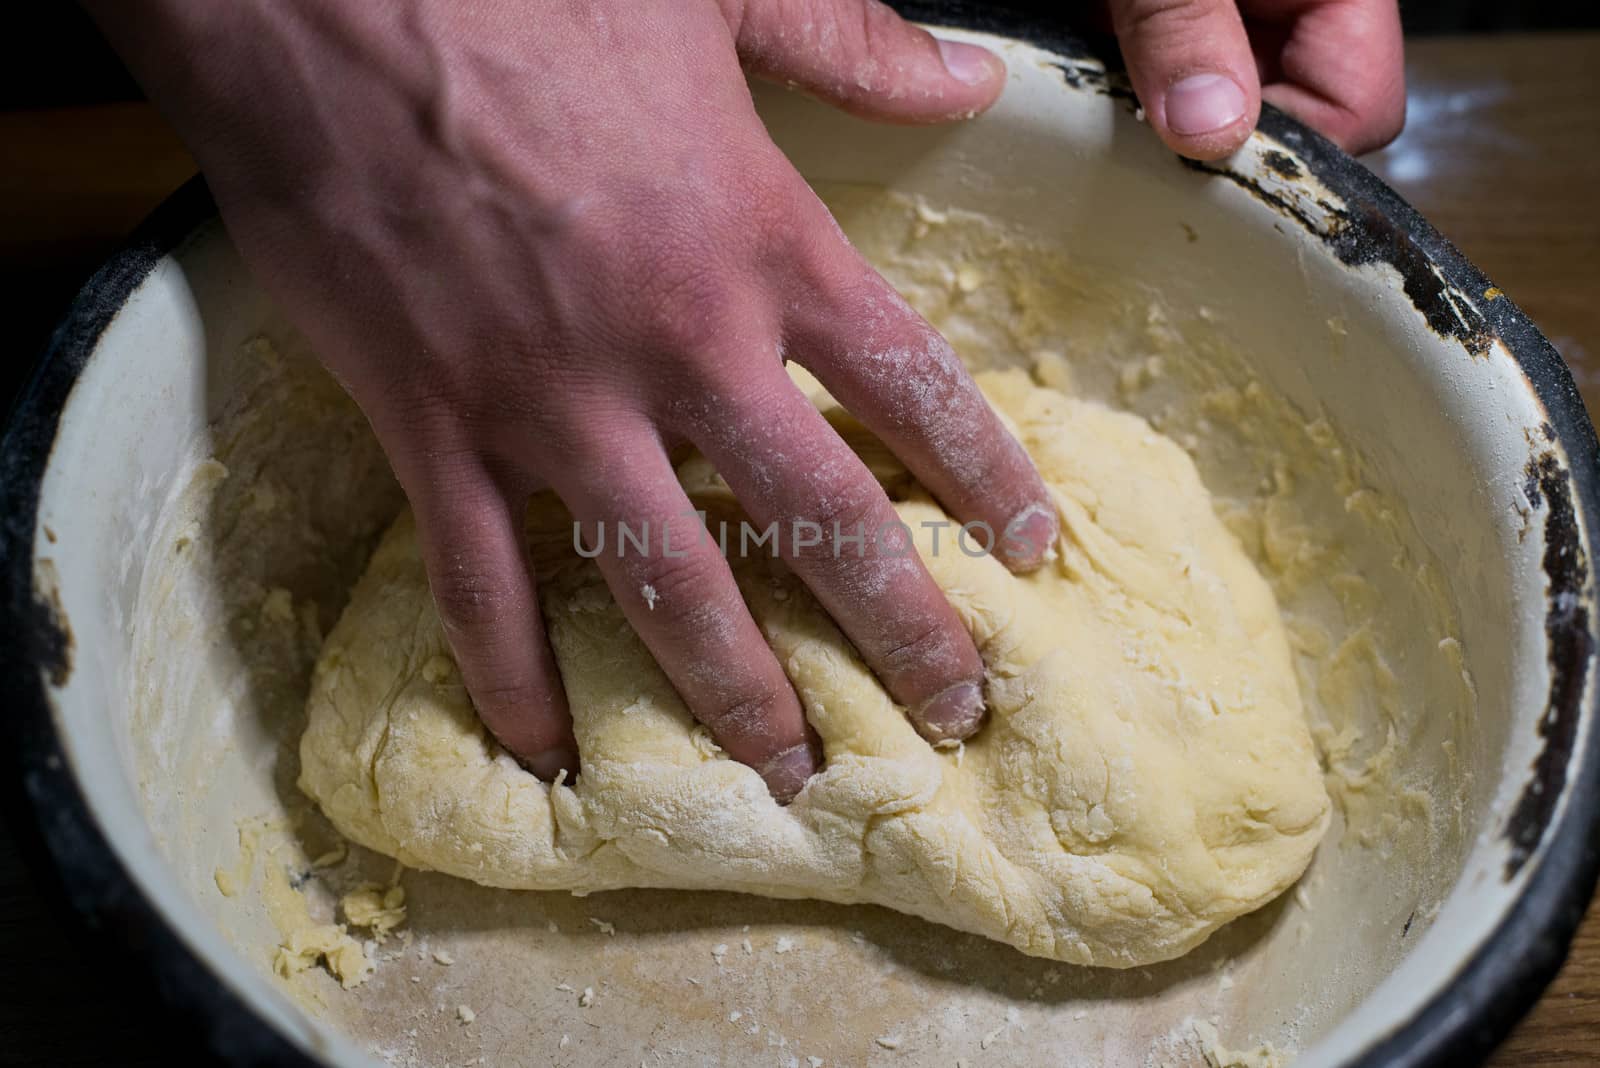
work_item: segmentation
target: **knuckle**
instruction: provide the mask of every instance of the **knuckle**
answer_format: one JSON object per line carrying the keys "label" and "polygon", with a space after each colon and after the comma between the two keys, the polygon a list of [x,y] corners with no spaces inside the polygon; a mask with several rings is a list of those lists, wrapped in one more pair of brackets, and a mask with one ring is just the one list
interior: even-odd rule
{"label": "knuckle", "polygon": [[[578,493],[585,487],[599,488],[632,486],[637,482],[633,472],[639,449],[654,443],[654,431],[650,421],[648,398],[630,394],[626,389],[606,388],[550,389],[549,409],[542,420],[525,420],[519,440],[533,446],[508,457],[568,493]],[[603,518],[615,518],[609,511]]]}
{"label": "knuckle", "polygon": [[893,675],[916,673],[920,675],[950,675],[953,681],[961,661],[958,647],[946,625],[939,620],[922,621],[901,634],[887,636],[877,658],[881,670]]}
{"label": "knuckle", "polygon": [[717,173],[718,198],[711,205],[687,194],[674,193],[648,213],[671,220],[635,244],[631,257],[638,263],[633,272],[638,298],[635,309],[651,340],[683,353],[700,348],[749,305],[750,277],[805,237],[804,213],[797,209],[796,177],[760,155]]}
{"label": "knuckle", "polygon": [[882,488],[868,477],[865,481],[852,480],[836,485],[831,491],[818,494],[797,516],[798,520],[815,524],[819,530],[820,545],[792,546],[794,555],[842,558],[829,547],[836,545],[834,540],[838,535],[872,534],[886,505]]}
{"label": "knuckle", "polygon": [[[849,351],[844,339],[833,334],[844,323],[856,328],[883,329],[885,323],[892,323],[897,309],[881,293],[888,288],[853,248],[826,204],[816,201],[797,210],[794,224],[783,238],[784,272],[825,318],[825,346],[828,351]],[[789,315],[803,314],[807,304],[798,303],[787,310]]]}
{"label": "knuckle", "polygon": [[476,485],[483,480],[483,458],[475,447],[456,433],[435,432],[419,427],[393,427],[377,424],[377,436],[400,484],[417,511],[425,542],[433,533],[428,514],[435,499],[469,498],[477,492]]}
{"label": "knuckle", "polygon": [[522,713],[543,705],[543,693],[537,685],[527,680],[513,683],[480,684],[470,688],[474,706],[484,718],[499,721],[508,713]]}
{"label": "knuckle", "polygon": [[855,335],[865,335],[866,343],[846,350],[839,361],[842,370],[853,380],[872,405],[876,416],[899,428],[948,437],[974,431],[988,405],[948,340],[896,299],[871,303],[851,317]]}
{"label": "knuckle", "polygon": [[679,253],[663,249],[664,262],[653,280],[642,291],[641,324],[651,345],[662,347],[674,356],[689,356],[702,351],[723,332],[735,294],[734,287],[715,268],[684,261],[696,259],[693,253]]}
{"label": "knuckle", "polygon": [[430,577],[430,584],[436,606],[447,631],[458,630],[476,631],[495,627],[503,623],[515,610],[516,594],[506,579],[486,571],[466,552],[460,552],[435,567]]}
{"label": "knuckle", "polygon": [[940,450],[938,454],[948,478],[954,483],[950,491],[958,500],[989,504],[995,511],[1005,514],[1020,510],[1032,496],[1011,459],[1009,451],[996,443],[979,441],[959,450],[949,450],[949,443],[935,440],[929,446]]}
{"label": "knuckle", "polygon": [[[634,591],[634,597],[645,596],[654,612],[666,614],[667,619],[685,619],[703,611],[709,612],[720,611],[721,605],[711,604],[720,585],[714,558],[708,553],[693,550],[683,557],[668,557],[653,552],[637,565],[633,579],[639,583],[639,590]],[[648,594],[641,593],[646,586],[650,589]]]}
{"label": "knuckle", "polygon": [[709,708],[703,718],[709,728],[719,737],[745,739],[774,735],[777,719],[784,713],[785,695],[779,689],[768,687],[728,700],[721,701]]}
{"label": "knuckle", "polygon": [[819,502],[814,512],[815,521],[829,530],[836,526],[842,529],[852,530],[874,518],[878,511],[874,497],[879,492],[875,484],[870,492],[853,485]]}
{"label": "knuckle", "polygon": [[808,73],[810,82],[830,96],[846,102],[857,100],[881,88],[888,74],[880,68],[895,57],[887,39],[893,12],[878,0],[786,0],[780,3],[759,5],[769,17],[774,16],[784,25],[782,31],[751,35],[745,42],[762,62],[770,63],[787,52],[828,56],[831,61]]}
{"label": "knuckle", "polygon": [[[355,398],[391,457],[399,465],[419,465],[425,468],[460,466],[470,450],[464,447],[464,420],[451,392],[444,388],[430,389],[427,381],[411,382],[408,375],[396,375],[375,382],[357,392]],[[405,470],[397,472],[404,478]]]}
{"label": "knuckle", "polygon": [[857,60],[845,89],[849,96],[859,96],[882,91],[889,86],[895,61],[899,59],[906,27],[894,11],[876,0],[847,4],[856,14],[855,36]]}
{"label": "knuckle", "polygon": [[729,220],[742,224],[740,228],[748,230],[749,223],[757,223],[759,233],[784,232],[795,222],[796,195],[803,183],[781,152],[771,146],[757,146],[746,151],[738,164],[727,176],[724,202]]}
{"label": "knuckle", "polygon": [[537,680],[510,684],[469,686],[474,708],[482,722],[504,746],[520,757],[532,757],[568,740],[570,722],[560,697]]}
{"label": "knuckle", "polygon": [[645,194],[631,214],[659,222],[627,240],[620,286],[632,296],[615,314],[616,328],[628,346],[659,356],[669,370],[690,386],[720,384],[739,346],[748,346],[753,336],[772,336],[780,311],[762,283],[787,270],[813,229],[798,194],[805,185],[776,150],[734,146],[727,159],[708,166],[707,181],[715,185],[719,195],[709,201],[701,191],[674,187]]}
{"label": "knuckle", "polygon": [[547,380],[553,366],[545,355],[503,352],[483,359],[464,351],[458,358],[428,360],[422,369],[389,375],[355,398],[405,481],[407,468],[427,473],[441,467],[459,468],[482,462],[493,451],[497,433],[509,426],[549,427],[565,415],[594,393],[583,370],[561,370],[568,388],[537,394],[528,384]]}
{"label": "knuckle", "polygon": [[987,501],[1008,518],[1028,507],[1048,500],[1048,493],[1028,454],[1003,426],[996,426],[991,434],[974,442],[972,447],[962,451],[960,462],[950,463],[951,475],[967,490],[981,500]]}
{"label": "knuckle", "polygon": [[827,212],[808,185],[777,147],[769,142],[738,151],[733,164],[723,173],[717,207],[706,223],[706,233],[739,270],[769,271],[785,268],[796,251],[804,248],[818,230],[817,212]]}

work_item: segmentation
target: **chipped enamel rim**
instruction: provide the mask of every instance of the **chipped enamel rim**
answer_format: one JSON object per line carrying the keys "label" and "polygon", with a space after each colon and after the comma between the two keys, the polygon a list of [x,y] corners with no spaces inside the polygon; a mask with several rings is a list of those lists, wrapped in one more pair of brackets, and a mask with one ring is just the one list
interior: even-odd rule
{"label": "chipped enamel rim", "polygon": [[[1410,1018],[1386,1034],[1373,1035],[1350,1066],[1451,1066],[1480,1062],[1532,1004],[1562,963],[1600,872],[1600,731],[1579,729],[1594,713],[1596,595],[1588,565],[1600,515],[1600,462],[1593,428],[1566,366],[1528,318],[1405,202],[1361,165],[1281,112],[1266,107],[1259,124],[1262,136],[1282,148],[1262,155],[1271,174],[1247,173],[1216,164],[1192,165],[1240,185],[1268,207],[1320,237],[1350,267],[1381,261],[1400,272],[1406,294],[1436,334],[1478,353],[1498,344],[1512,355],[1547,413],[1543,441],[1530,442],[1525,491],[1531,501],[1547,505],[1544,560],[1551,683],[1540,728],[1542,748],[1502,832],[1510,847],[1504,880],[1524,879],[1519,896],[1495,930]],[[63,409],[105,328],[163,258],[216,212],[207,187],[197,178],[163,205],[85,286],[56,332],[9,421],[0,450],[0,566],[7,580],[0,610],[0,669],[18,682],[5,729],[13,768],[7,800],[29,852],[55,871],[60,892],[89,924],[144,961],[173,1012],[216,1053],[234,1064],[316,1064],[211,971],[143,894],[109,845],[66,761],[50,690],[71,672],[72,633],[55,608],[36,561],[49,553],[37,524],[41,490]],[[1069,34],[1046,9],[992,0],[914,0],[896,5],[918,20],[1021,40],[1060,56],[1062,76],[1076,89],[1132,100],[1123,84],[1105,75],[1099,56],[1116,54]],[[1339,204],[1310,197],[1297,182],[1302,166]]]}

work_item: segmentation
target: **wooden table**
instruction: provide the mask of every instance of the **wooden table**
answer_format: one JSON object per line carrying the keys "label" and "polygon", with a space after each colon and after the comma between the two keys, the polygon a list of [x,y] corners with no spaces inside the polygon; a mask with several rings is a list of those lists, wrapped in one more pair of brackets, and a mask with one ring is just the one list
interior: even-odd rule
{"label": "wooden table", "polygon": [[[1572,366],[1592,411],[1600,411],[1600,96],[1600,34],[1536,37],[1435,39],[1414,43],[1410,52],[1411,122],[1401,141],[1370,159],[1374,166],[1538,321]],[[68,111],[0,115],[0,137],[8,159],[0,174],[0,282],[34,315],[23,324],[27,346],[1,359],[0,376],[17,374],[23,353],[37,349],[77,283],[157,201],[192,173],[192,164],[172,134],[148,108],[132,104]],[[62,1066],[100,1064],[165,1066],[177,1062],[167,1036],[150,1028],[148,984],[121,972],[81,974],[101,955],[43,900],[9,839],[0,832],[0,1011],[0,1063]],[[1494,1066],[1600,1065],[1600,910],[1592,910],[1563,973],[1491,1062]]]}

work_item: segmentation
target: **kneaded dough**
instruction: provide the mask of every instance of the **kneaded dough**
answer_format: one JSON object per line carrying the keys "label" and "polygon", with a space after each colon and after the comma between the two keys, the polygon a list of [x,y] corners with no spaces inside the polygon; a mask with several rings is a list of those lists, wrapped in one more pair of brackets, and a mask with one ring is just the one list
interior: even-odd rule
{"label": "kneaded dough", "polygon": [[[834,406],[827,414],[885,484],[933,574],[976,639],[987,668],[990,723],[960,750],[936,751],[920,738],[831,621],[781,563],[761,556],[733,561],[742,591],[825,744],[825,767],[786,808],[774,803],[754,771],[727,758],[696,723],[609,596],[596,567],[572,553],[569,518],[550,500],[530,509],[529,536],[549,630],[573,711],[583,770],[576,783],[546,786],[508,756],[477,721],[431,602],[410,514],[401,515],[384,538],[316,665],[299,783],[347,837],[405,862],[499,887],[591,891],[625,887],[721,888],[777,897],[876,903],[1065,962],[1128,968],[1175,957],[1291,886],[1307,866],[1329,820],[1329,806],[1293,677],[1289,649],[1271,591],[1216,515],[1189,456],[1139,418],[1067,396],[1012,370],[981,373],[979,383],[1035,459],[1059,506],[1062,532],[1054,560],[1034,575],[1012,576],[994,559],[931,546],[929,523],[946,517],[885,450]],[[726,515],[732,498],[700,459],[689,459],[679,471],[696,504]]]}

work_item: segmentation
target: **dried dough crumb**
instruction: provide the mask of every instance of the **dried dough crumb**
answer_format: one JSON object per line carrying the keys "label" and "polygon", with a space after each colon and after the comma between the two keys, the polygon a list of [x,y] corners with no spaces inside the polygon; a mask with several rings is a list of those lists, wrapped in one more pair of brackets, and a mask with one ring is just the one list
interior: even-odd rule
{"label": "dried dough crumb", "polygon": [[406,920],[405,891],[400,885],[385,888],[371,884],[365,884],[341,897],[340,907],[349,926],[370,930],[375,941],[382,945],[389,933]]}

